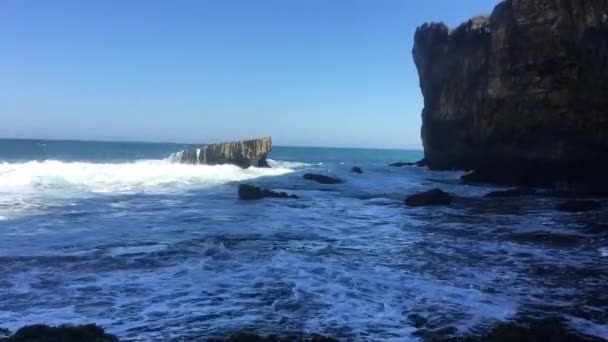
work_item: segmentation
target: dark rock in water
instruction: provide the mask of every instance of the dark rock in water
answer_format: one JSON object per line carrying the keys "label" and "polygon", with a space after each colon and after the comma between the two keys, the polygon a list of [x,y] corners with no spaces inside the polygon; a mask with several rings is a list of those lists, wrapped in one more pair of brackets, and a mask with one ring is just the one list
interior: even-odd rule
{"label": "dark rock in water", "polygon": [[66,325],[55,327],[44,325],[36,325],[26,326],[20,329],[11,336],[0,341],[5,342],[118,342],[119,340],[114,336],[105,333],[102,328],[93,324],[88,325],[72,326]]}
{"label": "dark rock in water", "polygon": [[274,335],[264,336],[253,333],[240,332],[232,335],[226,338],[213,338],[206,340],[209,342],[338,342],[338,340],[332,338],[316,335],[304,336],[306,335],[293,335],[283,336],[279,337]]}
{"label": "dark rock in water", "polygon": [[324,175],[307,173],[302,177],[307,180],[312,180],[322,184],[335,184],[344,183],[341,179]]}
{"label": "dark rock in water", "polygon": [[439,205],[450,205],[452,198],[452,196],[440,189],[436,188],[431,190],[417,194],[409,196],[405,199],[405,203],[407,206],[414,207],[428,206]]}
{"label": "dark rock in water", "polygon": [[415,162],[397,162],[389,164],[389,166],[394,167],[414,166],[420,166],[418,167],[426,166],[426,162],[425,159],[422,159],[422,160]]}
{"label": "dark rock in water", "polygon": [[470,342],[560,342],[597,342],[606,340],[600,338],[576,333],[569,330],[565,324],[560,320],[555,318],[547,318],[547,319],[505,323],[497,326],[482,335],[478,336],[458,337],[454,338],[436,339],[433,341]]}
{"label": "dark rock in water", "polygon": [[272,143],[270,137],[265,138],[214,144],[196,147],[174,154],[174,159],[182,163],[193,164],[207,164],[211,165],[220,164],[233,164],[245,168],[250,166],[259,167],[269,167],[266,159],[271,150]]}
{"label": "dark rock in water", "polygon": [[260,188],[255,186],[244,184],[239,185],[238,193],[240,200],[255,200],[265,198],[291,198],[295,199],[300,198],[295,195],[291,195],[284,192],[277,192],[265,189]]}
{"label": "dark rock in water", "polygon": [[421,132],[426,160],[430,169],[451,169],[476,170],[474,178],[480,181],[529,186],[577,183],[588,183],[590,191],[608,193],[608,160],[605,155],[608,150],[608,53],[608,0],[506,0],[498,3],[490,16],[474,18],[451,30],[443,23],[424,24],[416,30],[413,56],[419,75],[424,101]]}
{"label": "dark rock in water", "polygon": [[363,172],[363,170],[359,167],[353,167],[351,170],[351,172],[359,174],[362,174]]}
{"label": "dark rock in water", "polygon": [[519,187],[517,188],[511,189],[498,191],[494,191],[486,194],[484,197],[492,198],[509,197],[517,197],[534,195],[536,192],[533,188],[523,187]]}
{"label": "dark rock in water", "polygon": [[589,200],[570,200],[572,201],[567,201],[557,206],[556,210],[560,211],[571,212],[576,212],[589,211],[598,210],[602,207],[600,202]]}

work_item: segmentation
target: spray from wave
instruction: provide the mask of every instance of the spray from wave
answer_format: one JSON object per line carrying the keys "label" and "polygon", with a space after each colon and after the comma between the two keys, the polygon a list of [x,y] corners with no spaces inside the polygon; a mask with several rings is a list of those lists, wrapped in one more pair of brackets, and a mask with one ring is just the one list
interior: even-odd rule
{"label": "spray from wave", "polygon": [[55,160],[33,161],[18,163],[0,163],[0,216],[9,216],[16,211],[22,211],[45,205],[52,199],[72,199],[94,194],[116,194],[154,192],[171,192],[215,186],[235,181],[241,181],[262,177],[283,175],[292,172],[293,168],[277,164],[270,168],[249,168],[245,169],[232,165],[195,165],[176,163],[174,156],[163,160],[140,160],[132,162],[119,163],[64,162]]}

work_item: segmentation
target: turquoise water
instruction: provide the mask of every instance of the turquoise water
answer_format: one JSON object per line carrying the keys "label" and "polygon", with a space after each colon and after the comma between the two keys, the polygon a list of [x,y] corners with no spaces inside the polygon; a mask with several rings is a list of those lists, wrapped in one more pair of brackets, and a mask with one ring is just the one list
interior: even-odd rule
{"label": "turquoise water", "polygon": [[[0,305],[0,325],[13,329],[29,323],[98,323],[126,340],[151,341],[222,335],[241,329],[278,334],[293,331],[325,334],[346,340],[397,341],[417,340],[417,329],[437,330],[449,327],[458,333],[523,314],[562,314],[577,328],[599,336],[608,336],[605,295],[608,236],[599,227],[608,220],[603,214],[560,214],[552,210],[556,200],[548,198],[508,199],[483,199],[483,195],[495,187],[459,184],[460,172],[434,172],[418,167],[393,168],[386,165],[396,161],[416,161],[422,157],[422,151],[277,147],[273,148],[269,169],[174,164],[168,156],[186,145],[56,141],[0,140]],[[452,206],[410,209],[402,206],[405,195],[437,186],[457,195]],[[236,199],[238,183],[248,183],[299,195],[299,200],[266,199],[247,203]],[[320,185],[301,178],[308,171],[338,176],[346,182],[339,185]],[[364,168],[361,175],[349,172],[354,165]]]}

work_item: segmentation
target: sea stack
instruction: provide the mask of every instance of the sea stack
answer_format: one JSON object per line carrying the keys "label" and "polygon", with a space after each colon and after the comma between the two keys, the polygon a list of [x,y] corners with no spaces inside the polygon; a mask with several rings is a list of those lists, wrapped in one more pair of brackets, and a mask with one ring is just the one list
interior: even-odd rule
{"label": "sea stack", "polygon": [[252,166],[257,167],[269,167],[266,159],[271,150],[272,143],[270,137],[264,138],[256,139],[197,146],[186,150],[176,153],[174,159],[179,162],[190,164],[207,164],[211,165],[222,164],[233,164],[243,168]]}
{"label": "sea stack", "polygon": [[422,114],[422,137],[426,163],[431,169],[462,169],[475,171],[470,180],[534,186],[562,184],[608,194],[608,95],[608,0],[507,0],[500,2],[489,16],[475,17],[451,30],[443,23],[424,24],[416,30],[413,56],[419,74],[424,103]]}

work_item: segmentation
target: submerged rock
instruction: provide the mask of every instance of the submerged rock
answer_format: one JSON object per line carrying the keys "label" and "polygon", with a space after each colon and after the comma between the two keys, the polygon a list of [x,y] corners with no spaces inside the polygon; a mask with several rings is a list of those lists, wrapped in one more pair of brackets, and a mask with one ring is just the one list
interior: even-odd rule
{"label": "submerged rock", "polygon": [[469,178],[481,181],[518,185],[541,186],[559,183],[582,182],[592,184],[591,191],[608,193],[608,161],[605,157],[608,150],[608,66],[608,0],[506,0],[498,3],[490,16],[476,17],[451,30],[443,23],[424,24],[416,30],[413,56],[419,74],[424,103],[421,132],[426,162],[431,169],[459,169],[477,171]]}
{"label": "submerged rock", "polygon": [[556,210],[560,211],[569,212],[576,212],[589,211],[598,210],[602,208],[601,203],[596,201],[588,200],[571,200],[563,203],[557,206]]}
{"label": "submerged rock", "polygon": [[119,342],[118,338],[105,332],[101,327],[93,324],[75,326],[65,325],[54,327],[43,325],[34,325],[26,326],[21,328],[11,336],[7,338],[0,339],[1,342]]}
{"label": "submerged rock", "polygon": [[452,196],[440,189],[436,188],[431,190],[409,196],[405,200],[405,205],[412,207],[430,206],[439,205],[449,205],[452,200]]}
{"label": "submerged rock", "polygon": [[351,170],[351,172],[359,174],[362,174],[363,172],[363,170],[359,167],[353,167]]}
{"label": "submerged rock", "polygon": [[495,191],[487,193],[484,197],[490,198],[511,197],[515,197],[528,196],[536,194],[536,192],[533,188],[523,187],[517,187],[519,188],[515,188],[506,190]]}
{"label": "submerged rock", "polygon": [[270,137],[258,139],[203,145],[179,152],[173,155],[174,160],[182,163],[193,164],[206,164],[210,165],[223,164],[233,164],[245,168],[252,166],[257,167],[269,167],[266,159],[271,150],[272,144]]}
{"label": "submerged rock", "polygon": [[244,184],[240,184],[238,190],[238,195],[241,200],[255,200],[265,198],[291,198],[295,199],[300,198],[296,195],[290,194],[283,192],[278,192],[260,188],[255,186]]}
{"label": "submerged rock", "polygon": [[308,174],[304,174],[303,178],[307,180],[312,180],[322,184],[337,184],[342,183],[344,182],[340,179],[335,177],[325,176],[327,175],[316,174],[306,173]]}

